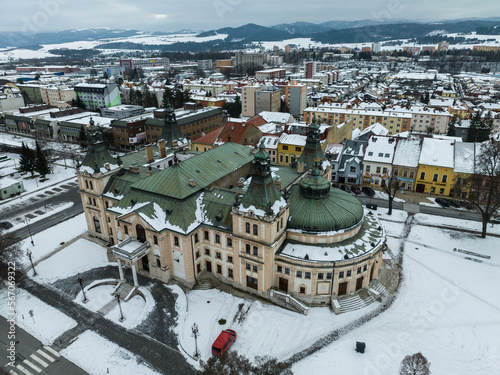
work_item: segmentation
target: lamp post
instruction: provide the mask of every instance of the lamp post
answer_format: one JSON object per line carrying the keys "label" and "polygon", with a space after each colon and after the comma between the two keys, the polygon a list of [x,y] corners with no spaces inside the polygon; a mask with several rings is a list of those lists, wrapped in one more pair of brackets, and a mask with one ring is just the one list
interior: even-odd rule
{"label": "lamp post", "polygon": [[79,283],[83,294],[83,298],[82,302],[84,303],[86,303],[88,302],[83,285],[83,278],[79,272],[77,276],[77,280]]}
{"label": "lamp post", "polygon": [[200,356],[197,345],[197,338],[199,335],[199,331],[198,326],[195,322],[192,327],[192,335],[195,339],[195,351],[194,356],[195,358],[199,358]]}
{"label": "lamp post", "polygon": [[116,294],[116,296],[118,303],[120,312],[120,316],[119,321],[122,322],[123,322],[125,318],[124,319],[123,313],[121,308],[120,299],[120,294]]}
{"label": "lamp post", "polygon": [[32,246],[34,246],[34,241],[31,233],[28,219],[25,219],[25,221],[27,225],[28,230],[30,237]]}
{"label": "lamp post", "polygon": [[34,266],[32,259],[32,253],[28,248],[27,253],[27,255],[30,261],[31,265],[33,269],[33,276],[37,276],[37,273]]}

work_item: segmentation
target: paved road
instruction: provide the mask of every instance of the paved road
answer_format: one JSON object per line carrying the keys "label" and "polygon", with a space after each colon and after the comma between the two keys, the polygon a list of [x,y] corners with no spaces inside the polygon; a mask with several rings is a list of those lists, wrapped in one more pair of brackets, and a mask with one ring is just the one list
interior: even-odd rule
{"label": "paved road", "polygon": [[54,348],[46,346],[16,325],[15,338],[16,343],[15,348],[15,354],[14,367],[8,364],[10,361],[5,354],[4,348],[10,347],[10,341],[6,334],[9,332],[9,324],[4,317],[0,317],[0,344],[3,352],[0,356],[0,368],[4,368],[13,375],[29,375],[33,374],[62,375],[89,375],[84,371],[68,360],[60,355]]}
{"label": "paved road", "polygon": [[[18,286],[75,320],[79,324],[74,329],[55,340],[55,348],[61,349],[69,344],[72,338],[88,329],[96,332],[100,335],[142,358],[150,366],[161,374],[168,375],[194,375],[195,371],[188,363],[177,347],[177,338],[173,331],[177,314],[175,310],[175,295],[160,282],[138,275],[140,285],[154,284],[154,287],[148,288],[153,295],[155,302],[155,310],[144,320],[142,324],[134,329],[125,330],[99,314],[85,309],[73,302],[74,297],[78,291],[78,285],[75,278],[60,280],[51,287],[38,284],[26,277]],[[82,273],[86,284],[96,279],[118,278],[118,271],[116,267],[107,267]],[[132,276],[126,274],[126,278]]]}
{"label": "paved road", "polygon": [[20,197],[8,203],[0,206],[0,221],[11,221],[15,226],[16,222],[12,218],[30,218],[32,214],[34,216],[45,214],[47,206],[54,205],[59,205],[62,203],[73,203],[72,207],[56,213],[48,217],[38,221],[29,222],[29,229],[26,225],[15,231],[15,234],[22,239],[29,238],[29,230],[33,234],[40,232],[83,212],[81,200],[76,181],[70,180],[28,195]]}

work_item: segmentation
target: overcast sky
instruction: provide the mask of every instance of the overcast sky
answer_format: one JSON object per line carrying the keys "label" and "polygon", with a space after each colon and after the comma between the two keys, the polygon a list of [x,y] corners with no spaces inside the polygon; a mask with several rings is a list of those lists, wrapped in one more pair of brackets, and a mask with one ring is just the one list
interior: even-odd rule
{"label": "overcast sky", "polygon": [[102,27],[138,29],[150,31],[174,31],[182,29],[207,30],[230,26],[239,26],[250,22],[267,26],[298,21],[318,23],[333,20],[349,20],[372,19],[383,21],[390,19],[402,19],[422,21],[475,17],[485,17],[500,16],[500,1],[496,0],[368,0],[343,1],[337,0],[287,0],[187,0],[183,1],[167,0],[81,0],[19,0],[15,1],[3,0],[0,6],[2,16],[1,31],[13,31],[35,29],[39,31],[50,31],[77,28]]}

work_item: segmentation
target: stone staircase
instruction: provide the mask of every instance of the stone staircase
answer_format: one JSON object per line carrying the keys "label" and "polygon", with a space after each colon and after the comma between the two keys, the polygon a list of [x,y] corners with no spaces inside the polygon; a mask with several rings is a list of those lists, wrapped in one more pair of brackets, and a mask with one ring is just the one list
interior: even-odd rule
{"label": "stone staircase", "polygon": [[[119,294],[121,300],[125,302],[131,298],[134,294],[135,289],[133,286],[126,283],[119,283],[111,295],[114,297]],[[98,311],[99,314],[104,315],[108,314],[111,311],[118,305],[117,299],[115,297],[111,300]]]}
{"label": "stone staircase", "polygon": [[193,288],[193,290],[204,290],[215,289],[220,287],[222,283],[222,281],[221,281],[212,275],[208,273],[203,273],[198,277],[198,281],[197,282]]}
{"label": "stone staircase", "polygon": [[[370,305],[377,300],[369,293],[368,289],[364,288],[353,294],[337,300],[340,306],[340,314],[360,309]],[[376,280],[371,283],[370,288],[376,291],[382,299],[387,293],[387,289],[378,281]]]}

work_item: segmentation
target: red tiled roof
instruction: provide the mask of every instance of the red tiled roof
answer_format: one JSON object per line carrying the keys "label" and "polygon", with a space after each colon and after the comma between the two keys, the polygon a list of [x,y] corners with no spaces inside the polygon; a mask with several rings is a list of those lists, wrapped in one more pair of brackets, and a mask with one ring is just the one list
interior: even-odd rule
{"label": "red tiled roof", "polygon": [[258,130],[254,125],[247,122],[228,121],[225,126],[218,128],[199,138],[194,141],[194,143],[198,143],[210,145],[214,145],[217,143],[225,143],[230,141],[235,143],[242,144],[248,144],[245,139],[245,135],[250,127],[254,127]]}

